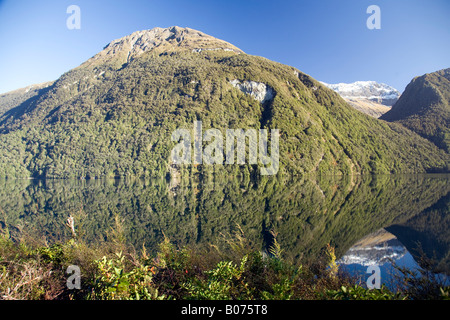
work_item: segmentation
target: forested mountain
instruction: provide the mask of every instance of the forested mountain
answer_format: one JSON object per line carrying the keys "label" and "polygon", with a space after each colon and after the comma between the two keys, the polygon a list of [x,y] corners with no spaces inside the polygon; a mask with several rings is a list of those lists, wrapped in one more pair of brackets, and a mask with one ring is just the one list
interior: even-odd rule
{"label": "forested mountain", "polygon": [[400,98],[390,111],[383,115],[381,119],[400,123],[411,130],[428,139],[444,150],[450,153],[450,68],[448,68],[420,76],[413,79],[408,85]]}
{"label": "forested mountain", "polygon": [[24,88],[19,89],[1,94],[0,95],[0,115],[5,112],[42,93],[42,90],[50,86],[53,82],[47,82],[39,84],[31,85]]}
{"label": "forested mountain", "polygon": [[[331,174],[427,172],[446,169],[447,154],[428,141],[399,124],[380,121],[354,110],[335,92],[309,76],[292,67],[247,54],[230,44],[189,28],[171,27],[140,31],[112,42],[96,55],[78,67],[67,72],[39,94],[19,104],[0,115],[0,177],[13,177],[80,178],[166,175],[170,169],[170,153],[176,143],[170,137],[177,128],[193,129],[193,121],[202,120],[204,130],[215,127],[225,134],[225,129],[279,129],[279,142],[280,174],[326,173]],[[180,170],[193,173],[226,170],[233,174],[257,174],[259,165],[183,165]],[[257,98],[261,88],[266,95],[263,99]]]}

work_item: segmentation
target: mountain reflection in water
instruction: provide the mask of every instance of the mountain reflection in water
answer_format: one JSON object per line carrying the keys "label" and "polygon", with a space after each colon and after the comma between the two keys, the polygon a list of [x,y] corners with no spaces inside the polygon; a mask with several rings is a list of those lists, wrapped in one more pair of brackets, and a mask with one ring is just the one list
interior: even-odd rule
{"label": "mountain reflection in water", "polygon": [[364,266],[381,265],[385,263],[403,258],[408,252],[405,246],[392,234],[382,229],[370,234],[359,241],[354,245],[339,259],[338,263],[346,265],[356,264]]}
{"label": "mountain reflection in water", "polygon": [[[9,229],[12,236],[18,237],[23,232],[46,238],[50,241],[70,239],[71,234],[64,224],[69,214],[74,217],[77,230],[87,242],[99,242],[107,240],[117,215],[122,219],[127,243],[139,247],[145,246],[152,252],[165,236],[180,245],[216,244],[223,234],[230,234],[240,228],[252,243],[263,250],[272,244],[271,229],[278,233],[277,240],[280,244],[287,259],[302,263],[310,262],[321,253],[328,243],[335,247],[338,259],[357,262],[361,265],[369,260],[367,254],[393,256],[409,253],[413,256],[424,253],[435,261],[432,267],[438,272],[450,273],[449,248],[450,237],[449,226],[449,195],[450,187],[448,174],[427,174],[423,175],[397,175],[287,178],[268,177],[253,179],[247,176],[232,179],[214,176],[181,180],[175,190],[170,182],[164,179],[156,180],[0,180],[0,227]],[[366,236],[378,232],[381,238],[391,235],[391,250],[374,247],[374,251],[355,250],[354,245],[361,241],[369,241]]]}

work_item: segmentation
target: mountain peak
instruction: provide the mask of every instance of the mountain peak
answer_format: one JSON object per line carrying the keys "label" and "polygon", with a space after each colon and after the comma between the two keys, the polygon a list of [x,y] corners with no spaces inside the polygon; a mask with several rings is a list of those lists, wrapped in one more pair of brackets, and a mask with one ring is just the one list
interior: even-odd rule
{"label": "mountain peak", "polygon": [[83,66],[106,62],[118,58],[122,63],[129,63],[137,57],[146,52],[156,50],[159,52],[171,52],[183,50],[190,50],[196,52],[200,52],[204,50],[218,50],[231,51],[237,53],[243,53],[243,51],[229,43],[206,34],[200,31],[189,28],[184,28],[176,26],[165,28],[156,27],[152,29],[133,32],[132,34],[123,37],[112,41],[102,49],[103,50],[90,59],[85,62]]}

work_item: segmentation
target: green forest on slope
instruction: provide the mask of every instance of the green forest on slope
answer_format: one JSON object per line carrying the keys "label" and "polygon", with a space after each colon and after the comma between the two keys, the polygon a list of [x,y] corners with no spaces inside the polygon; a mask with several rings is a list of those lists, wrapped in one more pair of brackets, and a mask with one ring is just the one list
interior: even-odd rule
{"label": "green forest on slope", "polygon": [[450,152],[450,67],[418,77],[415,77],[406,88],[400,98],[390,111],[383,115],[381,119],[397,122],[431,141],[445,151]]}
{"label": "green forest on slope", "polygon": [[[225,133],[226,129],[272,128],[280,130],[280,173],[298,174],[313,173],[339,174],[370,173],[404,173],[448,170],[448,154],[417,134],[396,123],[389,123],[372,118],[353,109],[336,93],[292,67],[273,62],[264,58],[230,51],[214,50],[193,51],[191,47],[170,47],[165,49],[151,50],[125,63],[119,57],[87,63],[64,74],[49,87],[41,90],[39,94],[0,115],[0,177],[84,178],[139,176],[164,176],[169,172],[171,151],[175,144],[171,139],[172,132],[179,128],[192,129],[194,120],[202,120],[203,129],[216,128]],[[230,80],[261,82],[273,89],[276,95],[271,101],[263,104],[232,86]],[[257,171],[257,165],[235,166],[186,166],[190,172],[224,170],[232,174]]]}

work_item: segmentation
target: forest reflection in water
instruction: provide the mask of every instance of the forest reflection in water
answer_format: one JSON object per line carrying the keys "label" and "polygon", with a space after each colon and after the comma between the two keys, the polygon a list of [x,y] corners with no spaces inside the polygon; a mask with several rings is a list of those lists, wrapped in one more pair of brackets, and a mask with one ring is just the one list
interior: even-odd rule
{"label": "forest reflection in water", "polygon": [[366,236],[383,229],[394,235],[414,257],[424,253],[435,261],[432,267],[435,271],[450,274],[449,248],[450,238],[449,207],[450,175],[434,174],[419,175],[397,175],[283,178],[268,177],[255,180],[248,177],[228,179],[205,178],[184,180],[174,189],[166,179],[154,180],[4,180],[0,181],[0,227],[8,229],[12,236],[19,237],[23,231],[52,241],[69,239],[72,235],[64,223],[69,215],[74,216],[76,231],[88,242],[99,242],[107,240],[118,216],[122,223],[127,243],[139,247],[145,246],[151,252],[166,236],[172,241],[180,245],[216,244],[222,235],[234,233],[239,227],[252,243],[263,250],[270,246],[273,240],[271,230],[278,232],[277,240],[280,244],[287,259],[301,263],[306,263],[317,257],[328,243],[335,247],[338,259],[343,257],[351,247]]}

